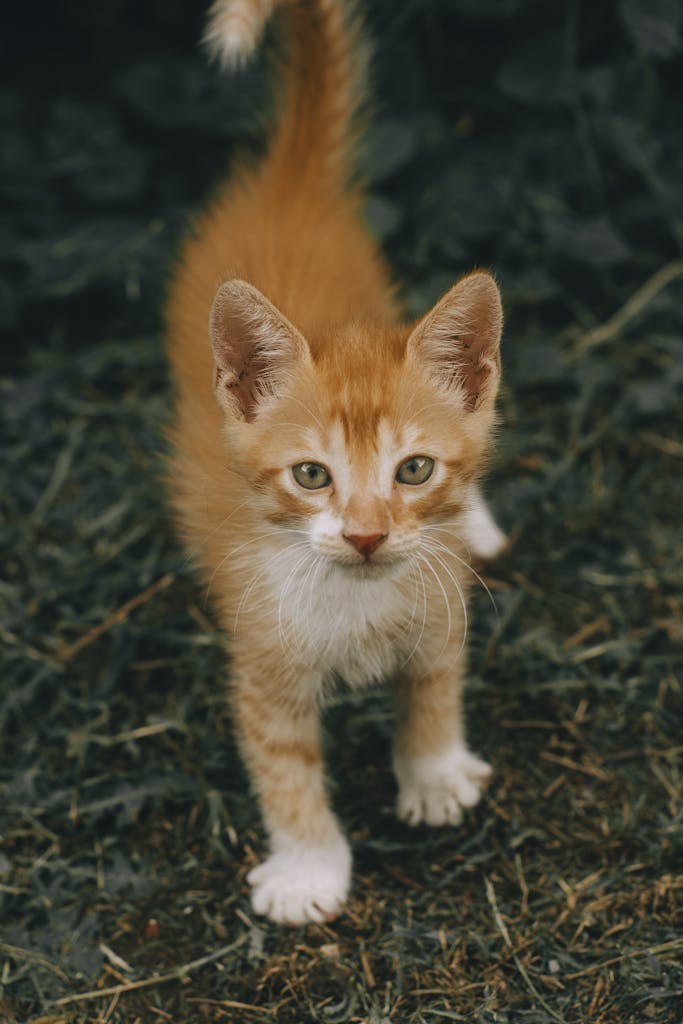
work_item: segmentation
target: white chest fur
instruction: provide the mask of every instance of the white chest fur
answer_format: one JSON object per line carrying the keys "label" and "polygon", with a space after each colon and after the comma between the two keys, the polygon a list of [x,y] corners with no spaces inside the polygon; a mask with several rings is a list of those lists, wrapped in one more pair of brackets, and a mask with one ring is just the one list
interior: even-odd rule
{"label": "white chest fur", "polygon": [[410,583],[404,584],[390,577],[360,578],[330,564],[301,570],[294,582],[283,583],[281,571],[271,574],[270,584],[278,590],[278,626],[281,644],[290,654],[301,657],[308,666],[319,669],[325,676],[339,674],[350,686],[360,686],[387,677],[409,657],[423,623],[422,596]]}

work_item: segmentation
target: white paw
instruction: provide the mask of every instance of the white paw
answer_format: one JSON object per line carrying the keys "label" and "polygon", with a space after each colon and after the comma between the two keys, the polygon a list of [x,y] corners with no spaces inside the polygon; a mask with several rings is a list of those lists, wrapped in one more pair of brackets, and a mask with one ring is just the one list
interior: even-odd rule
{"label": "white paw", "polygon": [[462,819],[463,808],[473,807],[478,801],[491,776],[491,766],[470,752],[464,744],[458,744],[443,754],[409,758],[396,756],[394,766],[399,785],[398,817],[412,826],[424,822],[430,825],[459,824]]}
{"label": "white paw", "polygon": [[463,536],[473,555],[485,561],[492,560],[499,556],[505,549],[508,542],[506,536],[496,523],[478,488],[474,486],[470,492],[470,504],[465,514]]}
{"label": "white paw", "polygon": [[298,842],[284,843],[269,856],[267,860],[249,873],[248,880],[253,887],[251,900],[254,911],[276,922],[294,925],[310,922],[322,922],[336,917],[341,910],[349,890],[351,870],[351,852],[345,839],[341,836],[331,844],[324,846],[313,846]]}

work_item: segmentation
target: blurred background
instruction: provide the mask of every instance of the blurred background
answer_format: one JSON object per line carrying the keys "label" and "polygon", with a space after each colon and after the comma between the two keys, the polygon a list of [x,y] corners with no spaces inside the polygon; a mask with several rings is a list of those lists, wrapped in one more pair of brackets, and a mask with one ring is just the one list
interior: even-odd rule
{"label": "blurred background", "polygon": [[[576,322],[585,328],[612,312],[616,301],[681,249],[681,137],[680,124],[682,7],[676,0],[607,0],[545,4],[531,0],[426,0],[398,5],[376,0],[366,8],[377,55],[373,70],[375,122],[361,166],[373,189],[369,221],[386,242],[398,274],[408,280],[410,305],[418,310],[457,273],[477,263],[494,267],[505,287],[510,313],[562,329]],[[158,325],[160,285],[180,228],[226,169],[235,147],[254,146],[263,138],[261,114],[268,94],[261,66],[228,80],[208,66],[199,47],[204,5],[173,0],[157,7],[118,0],[97,4],[72,3],[18,8],[3,41],[3,191],[12,208],[3,228],[3,323],[10,328],[28,313],[74,314],[80,299],[104,303],[109,324],[117,314],[146,328]]]}
{"label": "blurred background", "polygon": [[[229,79],[208,65],[200,48],[203,4],[72,1],[14,7],[2,33],[0,288],[0,784],[0,1017],[4,1020],[244,1020],[312,1020],[681,1021],[681,762],[682,481],[683,5],[677,0],[428,0],[363,4],[376,53],[372,71],[374,120],[358,158],[369,191],[366,216],[401,281],[407,310],[417,316],[459,275],[476,265],[491,268],[501,282],[507,317],[499,451],[487,487],[497,516],[514,541],[508,557],[485,574],[496,608],[482,591],[474,597],[469,712],[473,745],[495,763],[496,780],[486,801],[456,833],[413,833],[392,822],[391,709],[387,695],[343,696],[330,714],[335,803],[354,841],[358,870],[350,914],[335,925],[289,934],[251,920],[245,875],[264,845],[235,750],[224,700],[222,640],[211,625],[210,601],[173,537],[159,479],[171,394],[162,343],[163,288],[182,232],[238,151],[260,152],[271,94],[265,60]],[[194,959],[238,938],[243,944],[192,982],[59,1006],[52,1002],[96,985],[120,984]],[[485,879],[490,881],[512,938],[509,946],[497,925]]]}

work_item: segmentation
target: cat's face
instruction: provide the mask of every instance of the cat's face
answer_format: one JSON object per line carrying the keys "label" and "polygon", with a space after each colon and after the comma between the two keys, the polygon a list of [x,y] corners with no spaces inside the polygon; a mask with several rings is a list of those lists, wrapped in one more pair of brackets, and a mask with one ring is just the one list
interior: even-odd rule
{"label": "cat's face", "polygon": [[[474,311],[468,307],[463,355],[454,365],[452,347],[446,349],[442,303],[415,328],[350,329],[305,340],[270,304],[261,307],[258,293],[239,294],[249,312],[236,321],[232,295],[229,316],[224,313],[218,337],[230,340],[229,358],[214,340],[217,370],[217,394],[224,407],[232,451],[239,454],[240,471],[247,477],[262,521],[343,573],[372,578],[400,571],[426,546],[438,549],[442,524],[454,530],[465,507],[471,482],[480,468],[490,434],[497,377],[498,320],[490,331],[497,291],[490,278],[476,274],[487,283],[481,329],[475,340],[469,328]],[[493,354],[486,343],[487,331],[496,346]],[[463,334],[461,300],[458,325]]]}
{"label": "cat's face", "polygon": [[[421,547],[426,529],[456,520],[465,505],[469,484],[480,463],[479,438],[463,430],[456,413],[405,365],[384,366],[382,375],[368,369],[362,387],[364,401],[355,403],[356,415],[340,415],[328,369],[319,366],[264,416],[263,422],[243,428],[250,479],[265,520],[286,530],[302,530],[312,550],[342,570],[363,577],[394,571]],[[365,404],[373,391],[376,399]]]}

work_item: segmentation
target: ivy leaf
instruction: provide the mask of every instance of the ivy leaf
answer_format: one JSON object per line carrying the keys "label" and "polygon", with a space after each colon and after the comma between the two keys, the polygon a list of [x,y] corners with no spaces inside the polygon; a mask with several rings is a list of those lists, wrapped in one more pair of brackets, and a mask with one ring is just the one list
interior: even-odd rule
{"label": "ivy leaf", "polygon": [[133,201],[140,193],[146,176],[146,159],[139,149],[125,143],[118,119],[107,107],[97,106],[58,100],[53,108],[44,140],[44,158],[52,176],[66,179],[74,192],[92,202],[105,204],[120,201]]}
{"label": "ivy leaf", "polygon": [[497,80],[498,87],[507,96],[540,107],[564,105],[572,101],[578,90],[578,79],[572,68],[567,66],[562,35],[557,32],[548,32],[534,37],[515,48],[512,55],[501,67]]}
{"label": "ivy leaf", "polygon": [[570,260],[595,267],[608,267],[622,263],[628,258],[630,249],[627,243],[605,214],[593,218],[585,219],[551,216],[546,217],[543,222],[544,232],[551,246]]}
{"label": "ivy leaf", "polygon": [[519,387],[526,390],[561,388],[574,384],[575,375],[557,348],[548,343],[540,344],[533,344],[525,345],[518,353],[515,374],[516,380]]}
{"label": "ivy leaf", "polygon": [[366,141],[363,162],[365,174],[371,182],[378,182],[390,177],[410,161],[418,147],[418,139],[415,125],[403,118],[385,118],[374,123]]}
{"label": "ivy leaf", "polygon": [[672,57],[681,47],[681,26],[682,10],[679,0],[621,0],[620,13],[626,29],[637,46],[656,57],[663,59]]}
{"label": "ivy leaf", "polygon": [[118,90],[137,115],[153,126],[174,131],[189,130],[217,137],[228,135],[254,135],[258,123],[258,111],[262,109],[264,86],[263,75],[259,73],[259,62],[248,66],[226,84],[225,78],[217,76],[199,57],[176,61],[162,57],[144,61],[129,68],[119,76]]}
{"label": "ivy leaf", "polygon": [[395,234],[402,222],[402,211],[398,206],[380,195],[370,194],[364,204],[364,217],[367,225],[374,237],[382,241]]}

